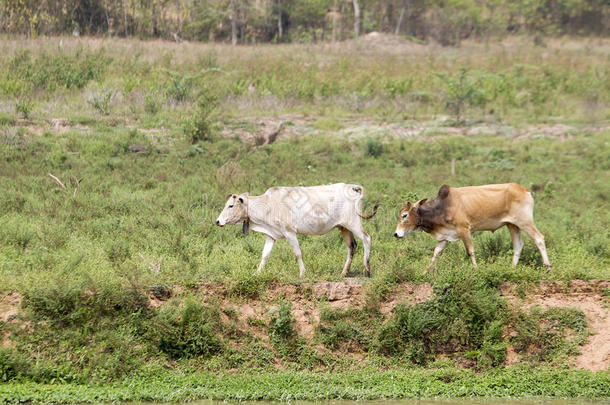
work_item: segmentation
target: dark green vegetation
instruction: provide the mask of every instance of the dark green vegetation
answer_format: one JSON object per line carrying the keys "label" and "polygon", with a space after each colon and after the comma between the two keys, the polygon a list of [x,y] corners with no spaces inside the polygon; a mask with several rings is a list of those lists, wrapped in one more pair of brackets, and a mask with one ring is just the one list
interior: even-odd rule
{"label": "dark green vegetation", "polygon": [[608,3],[603,0],[486,0],[482,1],[466,0],[261,0],[254,2],[243,0],[209,0],[203,1],[151,0],[92,1],[88,0],[48,0],[43,2],[32,0],[9,1],[3,0],[0,4],[0,32],[25,34],[30,36],[71,34],[76,31],[84,34],[147,38],[181,39],[243,43],[278,42],[311,42],[337,40],[372,31],[404,34],[424,40],[435,40],[445,44],[454,44],[465,38],[477,38],[522,33],[545,35],[570,34],[608,35],[610,28],[607,19],[610,12]]}
{"label": "dark green vegetation", "polygon": [[[66,41],[62,49],[35,43],[4,41],[0,65],[0,91],[5,99],[0,115],[0,292],[19,291],[23,313],[0,325],[0,331],[12,344],[0,350],[0,378],[9,401],[36,399],[37,391],[50,401],[75,400],[226,398],[350,398],[484,395],[489,396],[537,395],[607,397],[607,374],[542,370],[520,375],[524,370],[489,371],[504,364],[509,345],[530,365],[566,365],[589,334],[583,313],[575,310],[511,309],[495,290],[502,282],[513,281],[524,287],[539,280],[610,279],[608,109],[610,93],[606,45],[565,48],[485,48],[472,44],[456,51],[419,48],[412,54],[397,54],[387,48],[333,50],[290,46],[242,49],[117,42],[104,48],[101,44]],[[264,297],[271,283],[298,283],[298,267],[286,243],[278,242],[262,275],[254,275],[263,245],[262,235],[241,236],[240,227],[217,228],[213,224],[229,192],[263,193],[271,185],[311,185],[341,181],[360,183],[367,189],[367,212],[377,199],[382,208],[364,227],[373,235],[372,270],[364,307],[339,310],[323,309],[313,343],[298,335],[288,299],[276,301],[264,319],[251,319],[249,330],[237,327],[238,312],[198,290],[202,283],[218,283],[235,302]],[[433,197],[443,182],[456,186],[512,181],[533,188],[536,204],[536,225],[546,237],[553,273],[543,270],[537,249],[528,238],[518,268],[510,269],[511,247],[507,229],[474,237],[479,269],[472,268],[461,244],[450,244],[432,274],[423,273],[435,243],[429,235],[416,234],[399,241],[392,237],[400,205],[407,199]],[[338,231],[323,237],[300,237],[307,272],[304,281],[339,280],[346,249]],[[382,316],[379,308],[399,282],[430,282],[436,294],[416,306],[399,306],[392,315]],[[229,369],[241,374],[261,373],[245,391],[236,388],[247,376],[221,377],[205,373]],[[409,369],[442,365],[484,370],[479,377],[469,371]],[[282,138],[266,146],[261,140],[283,120]],[[204,384],[200,391],[187,389],[172,397],[176,385]],[[264,396],[256,386],[258,380],[278,387]],[[351,275],[362,276],[360,246]],[[149,306],[150,295],[168,301],[159,308]],[[343,354],[346,349],[363,355],[361,363]],[[368,368],[400,371],[346,374]],[[273,374],[277,367],[303,374]],[[393,391],[392,376],[405,383]],[[318,393],[311,381],[325,381]],[[451,175],[451,159],[456,159],[456,175]],[[319,376],[321,370],[346,373]]]}
{"label": "dark green vegetation", "polygon": [[521,396],[531,397],[586,398],[610,398],[610,378],[608,374],[577,371],[519,368],[476,374],[471,371],[441,368],[430,370],[381,371],[374,369],[345,373],[291,373],[283,372],[244,376],[231,374],[191,373],[179,374],[156,370],[147,370],[149,376],[134,376],[110,386],[101,387],[66,384],[41,385],[33,383],[0,385],[0,403],[35,402],[59,403],[74,402],[153,401],[185,401],[197,399],[244,400],[312,400],[345,399],[358,400],[388,398],[440,398],[483,397],[510,398]]}

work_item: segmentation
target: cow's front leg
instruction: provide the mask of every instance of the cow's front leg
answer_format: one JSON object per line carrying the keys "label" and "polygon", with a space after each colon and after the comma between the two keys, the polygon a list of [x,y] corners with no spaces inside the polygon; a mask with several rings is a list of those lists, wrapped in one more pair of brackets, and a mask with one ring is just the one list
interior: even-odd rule
{"label": "cow's front leg", "polygon": [[468,256],[469,256],[474,267],[477,267],[472,238],[469,230],[465,230],[465,231],[461,233],[461,238],[465,246]]}
{"label": "cow's front leg", "polygon": [[301,251],[296,234],[290,234],[286,236],[286,238],[291,248],[297,259],[299,266],[300,271],[299,276],[299,277],[303,278],[305,271],[305,267],[302,259],[302,255]]}
{"label": "cow's front leg", "polygon": [[433,256],[430,263],[426,269],[425,272],[426,273],[433,269],[434,269],[436,261],[446,246],[448,242],[447,240],[440,240],[442,241],[438,241],[433,253]]}
{"label": "cow's front leg", "polygon": [[272,237],[268,236],[266,236],[265,244],[263,250],[262,254],[262,258],[257,270],[257,274],[259,274],[266,263],[269,257],[275,241]]}

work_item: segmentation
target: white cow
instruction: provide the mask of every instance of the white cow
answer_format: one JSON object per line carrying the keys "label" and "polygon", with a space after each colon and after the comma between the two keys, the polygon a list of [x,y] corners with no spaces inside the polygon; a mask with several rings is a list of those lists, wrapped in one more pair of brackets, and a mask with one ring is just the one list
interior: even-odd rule
{"label": "white cow", "polygon": [[271,187],[261,196],[250,196],[246,193],[239,195],[231,194],[223,210],[216,221],[216,226],[243,223],[243,232],[247,235],[249,229],[266,234],[266,239],[257,273],[261,271],[267,261],[275,241],[286,238],[298,261],[301,278],[306,270],[296,234],[323,235],[335,228],[340,230],[348,248],[347,259],[341,275],[346,276],[350,268],[356,245],[354,236],[361,240],[364,246],[364,264],[367,274],[370,278],[370,268],[369,261],[371,238],[363,229],[361,218],[368,219],[375,215],[379,204],[375,205],[371,215],[362,215],[362,207],[365,191],[361,185],[338,183],[337,184],[309,187]]}

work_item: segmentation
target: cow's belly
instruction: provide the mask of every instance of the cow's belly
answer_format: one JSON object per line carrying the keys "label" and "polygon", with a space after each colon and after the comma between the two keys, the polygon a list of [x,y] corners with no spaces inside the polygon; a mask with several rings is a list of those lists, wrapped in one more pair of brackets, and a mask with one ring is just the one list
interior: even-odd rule
{"label": "cow's belly", "polygon": [[313,235],[323,235],[329,232],[337,226],[333,223],[317,223],[304,223],[298,225],[296,231],[298,234]]}
{"label": "cow's belly", "polygon": [[501,227],[505,225],[506,221],[503,219],[487,219],[482,221],[481,221],[471,227],[471,231],[494,231]]}

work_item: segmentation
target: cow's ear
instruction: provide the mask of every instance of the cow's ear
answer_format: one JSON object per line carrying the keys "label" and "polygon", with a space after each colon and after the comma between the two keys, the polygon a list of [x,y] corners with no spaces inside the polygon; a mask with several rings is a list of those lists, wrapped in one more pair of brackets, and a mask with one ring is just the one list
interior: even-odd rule
{"label": "cow's ear", "polygon": [[227,196],[227,198],[234,196],[234,194],[233,193],[229,193]]}
{"label": "cow's ear", "polygon": [[243,204],[245,199],[246,198],[248,197],[248,193],[243,193],[238,197],[238,201]]}
{"label": "cow's ear", "polygon": [[422,199],[415,204],[418,206],[420,206],[424,204],[427,200],[427,198],[423,198],[425,199]]}
{"label": "cow's ear", "polygon": [[411,207],[411,202],[407,201],[405,205],[407,209],[410,209]]}

